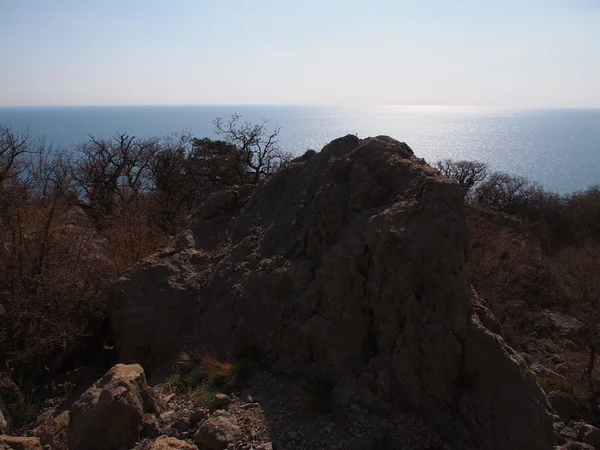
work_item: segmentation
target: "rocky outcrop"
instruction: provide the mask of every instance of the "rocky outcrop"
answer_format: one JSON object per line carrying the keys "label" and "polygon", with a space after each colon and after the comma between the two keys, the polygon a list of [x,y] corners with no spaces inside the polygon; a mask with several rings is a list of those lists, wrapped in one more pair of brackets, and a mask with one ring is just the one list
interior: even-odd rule
{"label": "rocky outcrop", "polygon": [[437,426],[445,436],[466,440],[481,449],[549,449],[554,438],[547,400],[520,357],[483,324],[497,324],[483,305],[475,299],[464,273],[467,229],[462,210],[462,195],[457,185],[441,177],[422,160],[415,157],[409,146],[384,136],[362,140],[349,136],[331,142],[320,153],[304,155],[261,185],[246,202],[238,190],[217,194],[207,202],[188,238],[179,240],[177,248],[151,257],[115,285],[110,296],[110,308],[118,353],[124,362],[164,361],[174,356],[182,339],[193,335],[200,338],[204,346],[220,356],[258,350],[273,367],[286,373],[325,378],[337,385],[336,398],[386,412],[397,406],[413,408]]}
{"label": "rocky outcrop", "polygon": [[584,339],[585,332],[583,324],[573,316],[549,310],[543,310],[537,315],[535,323],[535,329],[541,336],[550,337],[555,340],[568,340],[580,345]]}
{"label": "rocky outcrop", "polygon": [[548,395],[549,401],[553,409],[558,416],[563,422],[567,422],[577,415],[578,410],[579,412],[580,407],[572,397],[565,393],[564,392],[552,392]]}
{"label": "rocky outcrop", "polygon": [[17,437],[2,435],[0,435],[0,450],[42,450],[42,446],[40,442],[39,438],[29,437]]}
{"label": "rocky outcrop", "polygon": [[131,448],[139,439],[143,424],[144,413],[152,413],[159,412],[160,407],[153,393],[147,384],[144,372],[141,366],[135,364],[129,365],[117,364],[108,373],[85,392],[73,406],[70,412],[70,421],[68,431],[68,442],[70,450],[102,450],[119,449],[124,447]]}
{"label": "rocky outcrop", "polygon": [[600,430],[592,425],[582,422],[572,421],[565,425],[564,423],[558,423],[557,428],[559,432],[559,442],[566,446],[558,448],[592,448],[596,449],[600,448]]}

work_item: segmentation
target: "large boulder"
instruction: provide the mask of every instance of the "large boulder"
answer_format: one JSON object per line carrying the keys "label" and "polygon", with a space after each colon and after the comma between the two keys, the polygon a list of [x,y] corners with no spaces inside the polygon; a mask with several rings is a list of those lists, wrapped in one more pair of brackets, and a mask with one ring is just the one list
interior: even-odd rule
{"label": "large boulder", "polygon": [[147,384],[144,372],[141,366],[136,364],[129,365],[117,364],[102,378],[86,391],[74,404],[70,413],[70,421],[68,431],[68,442],[70,450],[104,450],[130,448],[139,440],[142,427],[144,413],[152,413],[159,412],[160,406],[151,389]]}
{"label": "large boulder", "polygon": [[536,318],[535,326],[536,331],[542,336],[549,337],[555,340],[569,340],[581,345],[585,334],[584,326],[579,320],[572,316],[549,310],[542,310]]}
{"label": "large boulder", "polygon": [[186,336],[201,336],[203,344],[218,356],[258,350],[274,368],[286,373],[325,378],[342,388],[346,399],[384,412],[396,407],[411,407],[436,424],[445,436],[465,440],[481,449],[549,449],[554,438],[548,402],[521,358],[484,324],[500,332],[500,327],[469,286],[464,272],[467,238],[462,195],[456,184],[438,175],[405,144],[384,136],[361,140],[352,135],[330,142],[320,153],[305,154],[258,187],[246,202],[236,189],[218,194],[207,202],[208,211],[199,213],[188,246],[154,255],[118,282],[110,294],[110,309],[119,356],[127,362],[164,361],[175,355]]}
{"label": "large boulder", "polygon": [[204,450],[226,450],[230,444],[235,444],[242,436],[242,432],[235,419],[232,415],[222,412],[206,420],[199,428],[194,437],[194,442],[199,445]]}

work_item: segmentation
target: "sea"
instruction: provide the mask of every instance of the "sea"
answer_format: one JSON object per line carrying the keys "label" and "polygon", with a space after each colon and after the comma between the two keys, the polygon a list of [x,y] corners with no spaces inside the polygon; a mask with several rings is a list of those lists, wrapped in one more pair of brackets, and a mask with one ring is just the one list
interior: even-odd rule
{"label": "sea", "polygon": [[526,177],[547,189],[562,194],[581,190],[600,183],[600,109],[535,109],[519,110],[472,107],[419,106],[328,107],[322,106],[272,106],[223,105],[219,106],[97,106],[75,107],[0,107],[0,125],[9,126],[15,130],[28,130],[30,136],[43,138],[55,147],[68,149],[92,135],[101,139],[124,133],[138,137],[164,136],[188,131],[197,137],[216,138],[213,122],[218,116],[226,120],[234,114],[239,114],[242,121],[253,123],[268,119],[267,132],[280,126],[279,143],[281,148],[298,155],[309,149],[319,150],[331,140],[351,133],[361,137],[387,135],[407,143],[417,155],[430,163],[446,158],[476,160],[487,163],[491,169]]}

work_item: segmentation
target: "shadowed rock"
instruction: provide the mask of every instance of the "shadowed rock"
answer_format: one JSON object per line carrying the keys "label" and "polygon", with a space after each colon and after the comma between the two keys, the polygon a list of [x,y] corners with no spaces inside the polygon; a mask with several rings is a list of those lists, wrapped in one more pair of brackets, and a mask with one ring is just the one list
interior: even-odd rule
{"label": "shadowed rock", "polygon": [[17,437],[2,435],[0,435],[0,450],[42,450],[42,446],[38,437]]}
{"label": "shadowed rock", "polygon": [[320,153],[295,159],[291,164],[257,188],[247,202],[233,189],[207,200],[207,211],[199,212],[188,247],[150,257],[113,287],[110,306],[120,359],[128,362],[163,361],[177,354],[180,340],[195,334],[209,350],[224,356],[258,349],[274,369],[326,379],[337,385],[335,397],[385,412],[397,407],[411,407],[437,426],[446,437],[461,439],[483,449],[550,449],[554,438],[547,400],[519,356],[483,324],[497,323],[477,300],[467,282],[464,271],[467,229],[462,210],[462,196],[458,185],[438,175],[405,144],[384,136],[361,140],[352,135],[330,142]]}
{"label": "shadowed rock", "polygon": [[119,449],[124,447],[131,448],[139,439],[143,426],[143,419],[144,413],[149,413],[159,412],[160,407],[146,382],[144,370],[137,364],[129,365],[117,364],[103,377],[85,392],[73,406],[70,413],[70,420],[68,432],[68,439],[69,449],[101,450]]}

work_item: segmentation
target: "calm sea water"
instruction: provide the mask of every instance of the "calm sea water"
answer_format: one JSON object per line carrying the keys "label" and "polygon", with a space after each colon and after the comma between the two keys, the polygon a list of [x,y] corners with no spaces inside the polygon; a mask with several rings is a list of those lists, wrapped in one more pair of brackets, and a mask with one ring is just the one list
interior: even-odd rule
{"label": "calm sea water", "polygon": [[576,110],[495,110],[480,108],[387,106],[355,108],[308,107],[302,106],[133,106],[129,107],[80,107],[0,108],[0,124],[9,125],[16,129],[28,128],[31,136],[42,136],[59,147],[69,147],[87,138],[89,133],[99,137],[109,137],[117,133],[126,133],[139,137],[161,136],[186,130],[199,137],[215,137],[212,121],[218,116],[227,118],[236,112],[253,124],[262,118],[270,119],[270,126],[281,126],[280,145],[287,150],[299,154],[310,148],[319,149],[332,139],[351,133],[363,137],[385,134],[409,144],[418,156],[431,162],[444,158],[481,160],[488,163],[492,168],[527,177],[556,192],[564,193],[583,189],[591,185],[600,183],[600,109]]}

